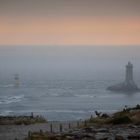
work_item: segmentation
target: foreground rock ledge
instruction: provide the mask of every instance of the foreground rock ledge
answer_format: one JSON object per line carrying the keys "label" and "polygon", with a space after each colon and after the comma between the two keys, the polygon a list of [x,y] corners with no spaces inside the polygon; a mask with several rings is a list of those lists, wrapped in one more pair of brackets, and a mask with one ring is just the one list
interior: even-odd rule
{"label": "foreground rock ledge", "polygon": [[43,132],[43,131],[31,133],[25,140],[121,140],[136,139],[134,140],[140,139],[140,125],[118,125],[116,126],[104,126],[100,128],[92,126],[91,126],[80,128],[75,129],[68,132],[58,133],[53,133]]}

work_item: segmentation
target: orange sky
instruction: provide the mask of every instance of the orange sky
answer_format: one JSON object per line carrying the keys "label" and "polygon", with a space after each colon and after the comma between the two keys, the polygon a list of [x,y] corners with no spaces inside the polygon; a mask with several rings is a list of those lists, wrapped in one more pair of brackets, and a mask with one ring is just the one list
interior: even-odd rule
{"label": "orange sky", "polygon": [[11,44],[20,45],[140,45],[140,0],[122,0],[69,0],[40,0],[42,1],[34,0],[30,0],[26,1],[20,0],[0,0],[0,44],[11,45]]}
{"label": "orange sky", "polygon": [[24,45],[28,44],[33,45],[31,44],[40,45],[38,44],[46,45],[44,44],[51,45],[129,45],[133,44],[137,45],[140,44],[140,19],[135,19],[133,18],[117,20],[118,19],[102,18],[97,19],[87,18],[78,18],[80,19],[73,18],[69,19],[63,18],[59,18],[61,19],[31,19],[9,20],[2,20],[0,23],[0,44],[19,44]]}

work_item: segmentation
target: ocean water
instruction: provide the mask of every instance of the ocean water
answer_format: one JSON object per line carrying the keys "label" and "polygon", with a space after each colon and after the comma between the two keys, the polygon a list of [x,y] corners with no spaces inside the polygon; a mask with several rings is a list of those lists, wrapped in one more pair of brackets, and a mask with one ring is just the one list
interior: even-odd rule
{"label": "ocean water", "polygon": [[[106,90],[108,86],[124,81],[125,71],[125,64],[130,60],[134,65],[134,75],[135,81],[140,88],[140,77],[139,48],[138,46],[125,48],[119,47],[114,49],[109,47],[107,47],[104,52],[104,48],[92,47],[83,48],[77,47],[75,51],[73,47],[51,47],[44,47],[38,48],[23,46],[19,47],[11,46],[0,46],[0,62],[1,66],[0,71],[0,115],[30,115],[31,111],[36,115],[41,115],[45,116],[49,120],[54,120],[52,121],[61,120],[61,121],[68,120],[76,120],[88,118],[91,114],[95,115],[94,112],[96,110],[101,112],[112,113],[118,110],[122,110],[125,105],[130,106],[134,106],[140,103],[140,92],[134,93],[119,93],[113,92]],[[19,74],[19,87],[15,86],[14,74]]]}

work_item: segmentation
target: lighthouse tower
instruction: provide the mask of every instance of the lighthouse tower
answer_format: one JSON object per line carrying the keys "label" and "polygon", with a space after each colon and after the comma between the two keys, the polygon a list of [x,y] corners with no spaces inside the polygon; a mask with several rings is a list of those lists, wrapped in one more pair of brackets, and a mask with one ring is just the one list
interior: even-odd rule
{"label": "lighthouse tower", "polygon": [[126,71],[125,82],[128,83],[132,82],[133,80],[133,63],[132,65],[129,61],[128,64],[126,66]]}
{"label": "lighthouse tower", "polygon": [[107,90],[118,91],[133,92],[138,91],[140,90],[135,83],[133,79],[133,63],[132,65],[129,61],[128,64],[126,66],[125,81],[122,83],[117,84],[112,86],[110,86],[106,89],[109,89]]}

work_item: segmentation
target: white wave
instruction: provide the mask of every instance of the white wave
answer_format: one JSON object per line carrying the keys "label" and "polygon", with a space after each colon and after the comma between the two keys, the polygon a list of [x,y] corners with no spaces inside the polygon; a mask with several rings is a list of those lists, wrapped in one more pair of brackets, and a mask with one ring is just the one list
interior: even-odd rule
{"label": "white wave", "polygon": [[16,86],[13,84],[9,84],[1,86],[2,87],[7,88]]}
{"label": "white wave", "polygon": [[67,93],[46,93],[47,96],[52,97],[75,97],[75,95],[70,93],[71,94]]}
{"label": "white wave", "polygon": [[98,96],[94,95],[84,94],[77,94],[74,96],[82,98],[94,98]]}
{"label": "white wave", "polygon": [[13,114],[13,111],[7,110],[6,111],[0,112],[1,117],[2,116],[6,116],[11,114],[12,112]]}
{"label": "white wave", "polygon": [[58,113],[78,113],[83,114],[87,112],[91,112],[92,111],[79,110],[57,110],[53,109],[55,110],[47,110],[44,112],[51,113],[53,112]]}
{"label": "white wave", "polygon": [[20,102],[24,97],[24,95],[19,95],[21,96],[5,96],[0,98],[0,104],[8,104],[16,102]]}

